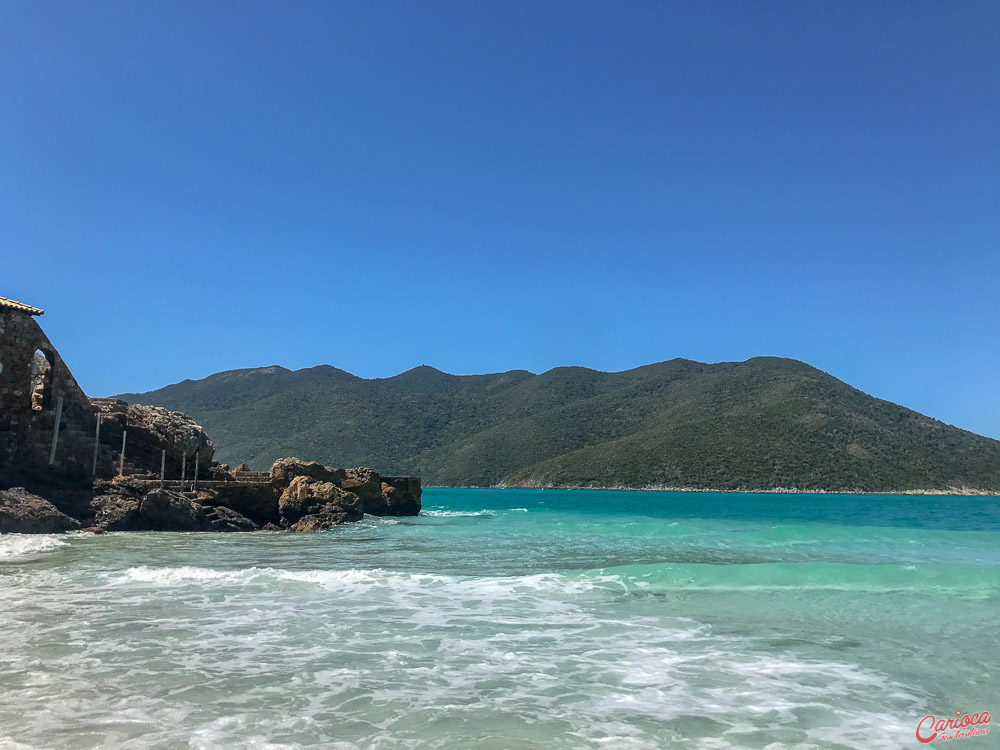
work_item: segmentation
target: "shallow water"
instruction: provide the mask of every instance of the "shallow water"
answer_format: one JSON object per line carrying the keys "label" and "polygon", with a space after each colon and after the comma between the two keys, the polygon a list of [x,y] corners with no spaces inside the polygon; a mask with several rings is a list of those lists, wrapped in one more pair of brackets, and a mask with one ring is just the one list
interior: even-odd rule
{"label": "shallow water", "polygon": [[[923,716],[1000,710],[1000,671],[995,654],[1000,598],[1000,502],[995,498],[712,494],[490,490],[426,490],[420,518],[373,519],[320,534],[131,534],[0,537],[0,748],[807,748],[917,748],[913,730]],[[997,747],[994,735],[965,740],[962,748]]]}

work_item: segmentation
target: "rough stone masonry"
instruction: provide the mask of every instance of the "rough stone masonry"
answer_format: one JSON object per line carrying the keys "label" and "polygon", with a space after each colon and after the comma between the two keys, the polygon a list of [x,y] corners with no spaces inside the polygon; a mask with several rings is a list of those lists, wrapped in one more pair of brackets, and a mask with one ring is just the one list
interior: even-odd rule
{"label": "rough stone masonry", "polygon": [[[96,411],[57,351],[35,320],[44,311],[0,296],[0,470],[12,468],[45,468],[63,476],[83,478],[91,474],[93,458]],[[57,451],[50,467],[51,449],[60,401],[61,409]]]}

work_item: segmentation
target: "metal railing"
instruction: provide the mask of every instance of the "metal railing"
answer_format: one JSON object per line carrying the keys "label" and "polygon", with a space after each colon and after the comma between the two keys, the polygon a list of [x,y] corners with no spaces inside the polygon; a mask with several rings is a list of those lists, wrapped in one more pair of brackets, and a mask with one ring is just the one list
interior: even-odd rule
{"label": "metal railing", "polygon": [[[93,438],[92,476],[97,476],[99,464],[110,462],[116,475],[145,483],[158,483],[162,486],[178,486],[196,490],[199,484],[213,484],[223,482],[264,483],[270,480],[269,474],[265,472],[239,471],[220,476],[218,470],[202,461],[200,447],[190,455],[182,453],[179,461],[176,452],[141,437],[143,428],[136,424],[131,424],[124,414],[122,419],[106,417],[99,411]],[[11,462],[15,437],[5,433],[0,438],[0,467]],[[61,420],[61,408],[57,408],[53,429],[53,437],[49,459],[50,466],[55,462]],[[60,396],[59,407],[63,404]]]}
{"label": "metal railing", "polygon": [[175,456],[169,456],[167,449],[141,438],[138,429],[130,430],[128,420],[124,424],[114,419],[103,420],[103,415],[99,415],[95,439],[94,472],[95,476],[101,445],[113,450],[113,461],[119,477],[128,477],[139,481],[159,483],[165,486],[169,483],[189,486],[193,491],[201,483],[209,482],[213,480],[211,468],[202,464],[199,449],[190,456],[183,454],[178,466]]}

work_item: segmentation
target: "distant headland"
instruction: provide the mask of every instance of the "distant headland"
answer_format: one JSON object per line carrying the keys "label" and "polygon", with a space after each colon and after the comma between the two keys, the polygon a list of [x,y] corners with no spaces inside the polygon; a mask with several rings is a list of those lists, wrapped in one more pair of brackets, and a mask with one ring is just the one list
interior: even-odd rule
{"label": "distant headland", "polygon": [[123,395],[129,400],[188,412],[214,434],[226,436],[222,460],[244,459],[261,470],[278,457],[308,452],[334,457],[342,466],[366,462],[388,473],[421,475],[426,486],[962,494],[1000,493],[1000,441],[966,431],[865,393],[801,361],[758,356],[743,362],[709,364],[677,359],[612,373],[563,366],[537,375],[520,369],[496,374],[455,376],[424,365],[390,378],[364,379],[328,365],[293,371],[278,366],[222,372],[200,380],[188,380],[147,393]]}

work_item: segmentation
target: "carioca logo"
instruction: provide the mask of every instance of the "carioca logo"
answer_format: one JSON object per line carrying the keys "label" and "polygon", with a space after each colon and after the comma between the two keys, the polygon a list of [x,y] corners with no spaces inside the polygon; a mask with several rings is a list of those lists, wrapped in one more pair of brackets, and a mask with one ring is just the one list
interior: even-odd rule
{"label": "carioca logo", "polygon": [[916,739],[922,743],[941,742],[984,735],[989,733],[990,728],[979,726],[989,723],[992,717],[989,712],[985,711],[979,713],[963,715],[957,710],[955,718],[938,718],[933,715],[925,716],[919,723],[916,730]]}

